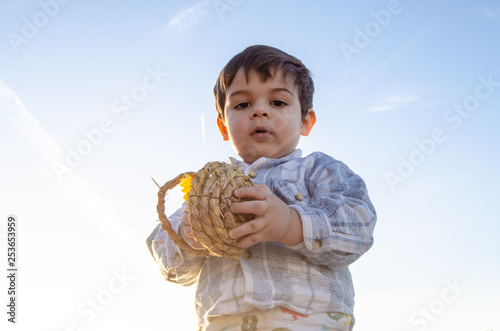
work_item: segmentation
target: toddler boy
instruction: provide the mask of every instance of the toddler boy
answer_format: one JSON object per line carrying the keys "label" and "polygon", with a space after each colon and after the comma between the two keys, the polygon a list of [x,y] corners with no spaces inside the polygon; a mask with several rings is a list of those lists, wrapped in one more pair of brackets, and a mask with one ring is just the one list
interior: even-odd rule
{"label": "toddler boy", "polygon": [[[258,45],[249,47],[232,58],[221,72],[214,88],[218,116],[217,123],[224,141],[230,141],[241,160],[230,158],[231,163],[239,166],[257,186],[235,190],[234,195],[253,199],[232,205],[231,212],[255,214],[255,219],[232,230],[229,235],[239,241],[241,247],[249,247],[251,258],[234,260],[215,257],[198,257],[183,251],[174,244],[159,224],[147,240],[150,251],[160,268],[166,280],[186,286],[197,283],[195,304],[201,330],[269,330],[280,328],[292,330],[352,330],[353,324],[354,291],[348,266],[355,261],[372,246],[376,214],[368,195],[364,181],[344,164],[321,152],[315,152],[305,157],[296,148],[301,135],[307,137],[317,120],[312,108],[314,86],[308,69],[296,58],[273,47]],[[204,249],[192,237],[187,215],[182,207],[168,219],[187,243],[197,249]]]}

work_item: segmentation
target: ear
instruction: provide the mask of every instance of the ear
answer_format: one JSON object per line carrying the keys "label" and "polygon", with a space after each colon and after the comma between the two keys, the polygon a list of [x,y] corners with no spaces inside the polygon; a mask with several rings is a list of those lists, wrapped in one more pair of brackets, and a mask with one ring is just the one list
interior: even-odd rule
{"label": "ear", "polygon": [[315,113],[312,109],[310,109],[302,121],[301,130],[301,135],[304,136],[308,136],[312,128],[316,122],[316,118]]}
{"label": "ear", "polygon": [[217,124],[222,136],[224,141],[228,141],[229,139],[228,130],[223,120],[219,117],[217,117]]}

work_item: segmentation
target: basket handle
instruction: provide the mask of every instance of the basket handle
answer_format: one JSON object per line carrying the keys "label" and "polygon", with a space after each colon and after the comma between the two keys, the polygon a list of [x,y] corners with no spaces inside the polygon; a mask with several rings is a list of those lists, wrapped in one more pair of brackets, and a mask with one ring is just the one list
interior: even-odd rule
{"label": "basket handle", "polygon": [[167,191],[173,188],[179,184],[182,177],[188,174],[194,177],[196,176],[196,172],[186,172],[179,175],[175,178],[167,182],[159,188],[158,195],[158,199],[157,210],[160,221],[162,225],[162,229],[166,232],[172,240],[177,246],[193,255],[206,257],[210,256],[209,250],[197,250],[193,248],[183,240],[181,236],[175,232],[172,226],[165,213],[165,198]]}

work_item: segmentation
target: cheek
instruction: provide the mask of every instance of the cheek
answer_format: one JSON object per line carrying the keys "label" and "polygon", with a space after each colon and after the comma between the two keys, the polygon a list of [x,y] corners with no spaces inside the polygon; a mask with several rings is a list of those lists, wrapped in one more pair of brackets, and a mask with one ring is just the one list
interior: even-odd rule
{"label": "cheek", "polygon": [[295,111],[286,111],[288,112],[279,113],[275,113],[274,124],[277,127],[286,127],[290,128],[291,127],[295,128],[297,125],[301,126],[301,117],[299,112]]}
{"label": "cheek", "polygon": [[244,127],[245,122],[241,120],[241,116],[235,115],[237,114],[231,114],[233,115],[228,118],[227,117],[228,128],[231,134],[235,134],[237,135]]}
{"label": "cheek", "polygon": [[294,136],[295,134],[299,134],[300,136],[301,128],[301,121],[297,118],[291,118],[281,117],[280,120],[276,121],[275,124],[275,130],[279,132],[284,132],[288,135],[290,135]]}
{"label": "cheek", "polygon": [[235,121],[228,119],[227,124],[228,131],[230,136],[232,136],[237,132],[236,127]]}

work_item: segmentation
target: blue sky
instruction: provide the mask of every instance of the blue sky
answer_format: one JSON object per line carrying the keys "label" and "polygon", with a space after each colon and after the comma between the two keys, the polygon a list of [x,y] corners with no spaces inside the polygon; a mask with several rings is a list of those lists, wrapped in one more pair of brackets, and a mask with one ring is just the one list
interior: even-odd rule
{"label": "blue sky", "polygon": [[[43,330],[103,330],[118,326],[123,330],[191,329],[194,324],[193,289],[166,284],[143,243],[156,224],[156,188],[150,177],[162,183],[187,170],[198,170],[207,162],[235,156],[230,144],[222,141],[215,124],[216,115],[212,90],[217,75],[231,57],[253,43],[272,45],[300,58],[313,74],[316,90],[313,106],[319,119],[310,136],[302,139],[299,146],[305,154],[318,150],[339,158],[365,179],[379,216],[373,248],[351,267],[356,291],[356,330],[500,330],[497,314],[500,300],[497,234],[500,230],[498,196],[499,134],[500,76],[498,36],[500,32],[500,4],[496,1],[285,1],[212,0],[202,1],[118,1],[8,0],[0,2],[0,127],[1,166],[0,215],[5,220],[12,214],[18,219],[19,287],[19,327]],[[171,192],[166,203],[168,211],[174,211],[181,202],[180,190]],[[0,228],[1,251],[6,251],[6,226]],[[4,316],[0,323],[14,329]],[[5,278],[0,285],[7,289]]]}

